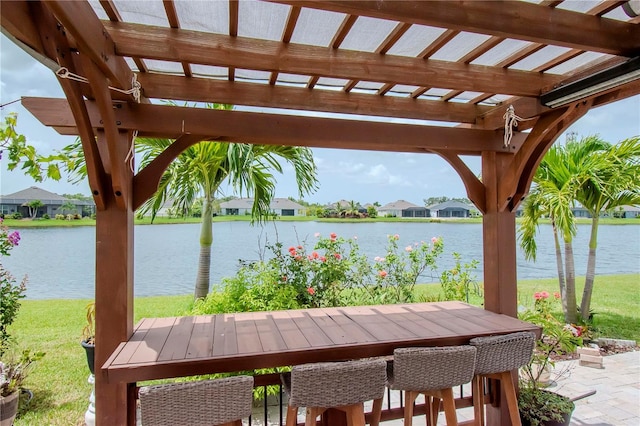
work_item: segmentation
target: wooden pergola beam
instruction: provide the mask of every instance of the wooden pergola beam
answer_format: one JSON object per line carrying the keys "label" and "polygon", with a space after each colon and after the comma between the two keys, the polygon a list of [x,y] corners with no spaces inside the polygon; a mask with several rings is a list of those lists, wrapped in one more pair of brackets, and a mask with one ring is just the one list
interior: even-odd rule
{"label": "wooden pergola beam", "polygon": [[273,72],[420,86],[426,86],[468,91],[486,92],[535,97],[539,96],[543,87],[548,87],[560,81],[559,77],[540,73],[444,61],[429,60],[321,47],[229,36],[181,29],[173,29],[126,23],[103,21],[104,25],[115,42],[117,55],[206,65],[249,69]]}
{"label": "wooden pergola beam", "polygon": [[468,103],[453,103],[393,96],[383,96],[352,92],[346,93],[342,91],[315,90],[277,85],[258,84],[193,77],[189,78],[153,73],[139,74],[138,79],[144,88],[145,93],[149,98],[154,98],[200,102],[209,102],[264,107],[316,111],[442,121],[466,123],[475,123],[476,117],[491,110],[490,106],[480,106]]}
{"label": "wooden pergola beam", "polygon": [[640,51],[640,26],[605,18],[587,15],[582,13],[523,2],[503,1],[458,1],[459,5],[454,7],[451,0],[436,0],[428,2],[428,7],[420,2],[398,1],[350,0],[269,0],[279,3],[333,11],[337,12],[423,25],[442,27],[449,29],[472,32],[584,50],[624,56],[636,56]]}
{"label": "wooden pergola beam", "polygon": [[118,85],[120,88],[127,89],[131,88],[133,73],[123,58],[116,55],[114,43],[88,2],[72,2],[61,0],[52,0],[41,2],[52,12],[74,39],[83,53],[87,55],[110,80],[112,84]]}
{"label": "wooden pergola beam", "polygon": [[[119,131],[138,130],[139,135],[175,139],[184,134],[206,135],[209,139],[250,143],[349,149],[425,153],[433,150],[454,151],[463,155],[479,155],[485,151],[517,152],[517,147],[523,142],[526,135],[515,132],[511,150],[503,148],[502,132],[497,131],[456,127],[444,127],[311,117],[180,107],[164,105],[138,104],[127,105],[122,104],[114,111]],[[23,98],[22,105],[44,124],[71,134],[76,130],[65,99]],[[100,112],[93,101],[85,101],[94,128],[102,128]]]}

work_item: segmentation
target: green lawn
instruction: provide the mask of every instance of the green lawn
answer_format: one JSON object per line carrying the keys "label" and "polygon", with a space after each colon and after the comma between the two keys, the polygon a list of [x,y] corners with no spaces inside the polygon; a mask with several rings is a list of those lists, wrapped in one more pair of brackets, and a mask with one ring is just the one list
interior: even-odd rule
{"label": "green lawn", "polygon": [[[23,302],[21,310],[12,329],[15,336],[23,346],[47,352],[29,377],[27,386],[34,391],[35,397],[28,410],[16,421],[16,425],[82,425],[91,387],[87,383],[88,370],[84,353],[79,343],[84,322],[84,308],[89,300],[28,300]],[[606,337],[640,340],[640,273],[631,275],[601,276],[596,278],[596,287],[593,297],[597,334]],[[183,314],[189,308],[191,295],[178,296],[139,298],[135,300],[135,318],[170,316]],[[551,279],[523,281],[519,283],[520,304],[532,304],[533,292],[543,290],[554,292],[557,287],[557,281]],[[437,294],[439,285],[422,285],[416,290],[424,294]],[[473,303],[482,303],[478,298]]]}

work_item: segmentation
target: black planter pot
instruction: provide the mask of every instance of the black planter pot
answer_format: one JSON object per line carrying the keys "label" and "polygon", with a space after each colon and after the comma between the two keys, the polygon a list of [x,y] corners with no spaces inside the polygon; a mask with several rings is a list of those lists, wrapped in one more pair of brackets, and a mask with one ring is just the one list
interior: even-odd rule
{"label": "black planter pot", "polygon": [[94,371],[95,350],[95,346],[94,344],[90,344],[85,341],[81,341],[81,344],[83,348],[84,348],[86,352],[87,362],[91,374],[95,374]]}

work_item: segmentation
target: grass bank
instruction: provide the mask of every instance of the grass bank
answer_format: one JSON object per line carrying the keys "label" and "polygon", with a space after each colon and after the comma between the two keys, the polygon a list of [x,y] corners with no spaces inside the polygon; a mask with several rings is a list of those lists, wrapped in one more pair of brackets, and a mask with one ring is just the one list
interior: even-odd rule
{"label": "grass bank", "polygon": [[[12,330],[13,334],[23,346],[46,352],[46,356],[38,364],[27,381],[27,386],[34,391],[35,397],[28,410],[16,422],[16,426],[33,425],[82,425],[90,391],[87,381],[88,372],[84,352],[79,344],[82,329],[84,325],[84,309],[89,300],[25,300]],[[598,276],[593,297],[594,325],[597,335],[616,338],[640,340],[640,274],[624,275]],[[135,320],[145,317],[156,317],[182,315],[188,310],[191,300],[191,295],[137,298],[135,302]],[[530,306],[533,302],[533,292],[544,290],[552,292],[557,290],[557,281],[553,279],[543,280],[524,280],[518,283],[519,303]],[[420,285],[415,291],[427,295],[436,295],[439,290],[439,285]],[[477,298],[470,301],[475,304],[481,304],[481,299]],[[581,295],[583,279],[579,279],[579,292]]]}

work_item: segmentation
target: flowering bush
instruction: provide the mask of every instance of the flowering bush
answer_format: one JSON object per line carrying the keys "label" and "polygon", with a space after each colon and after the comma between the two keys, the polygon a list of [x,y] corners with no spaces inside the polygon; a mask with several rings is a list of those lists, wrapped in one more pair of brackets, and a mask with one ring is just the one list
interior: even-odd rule
{"label": "flowering bush", "polygon": [[[25,297],[24,293],[26,289],[26,276],[18,285],[12,274],[4,268],[0,261],[0,356],[8,348],[11,338],[8,332],[8,326],[12,324],[16,316],[20,306],[20,299]],[[20,236],[17,231],[10,232],[0,217],[0,256],[8,256],[11,249],[19,244]]]}
{"label": "flowering bush", "polygon": [[481,292],[480,287],[475,277],[474,273],[478,264],[478,260],[472,260],[471,262],[462,264],[460,254],[454,251],[453,255],[455,262],[454,268],[442,272],[440,279],[441,285],[444,295],[444,300],[457,300],[469,302],[470,293],[481,297]]}
{"label": "flowering bush", "polygon": [[524,423],[534,426],[541,425],[548,421],[562,422],[574,409],[574,403],[569,398],[543,389],[546,384],[541,381],[542,375],[555,365],[552,356],[574,352],[577,346],[582,345],[581,331],[571,325],[566,325],[555,317],[552,313],[560,298],[560,293],[554,293],[553,298],[547,291],[534,292],[534,309],[525,309],[520,314],[520,319],[539,325],[542,329],[541,338],[537,340],[532,359],[521,371],[521,384],[518,399],[519,411]]}

